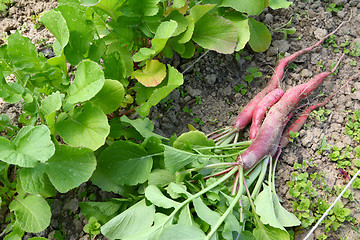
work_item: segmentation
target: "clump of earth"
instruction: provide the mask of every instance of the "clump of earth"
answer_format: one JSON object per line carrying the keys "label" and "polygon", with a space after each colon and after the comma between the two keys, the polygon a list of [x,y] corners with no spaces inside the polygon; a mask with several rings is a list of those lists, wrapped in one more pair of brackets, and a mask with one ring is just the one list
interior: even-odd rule
{"label": "clump of earth", "polygon": [[[255,53],[246,48],[242,53],[223,55],[210,51],[203,56],[204,52],[199,53],[192,59],[182,59],[176,55],[171,59],[165,60],[184,73],[184,85],[172,92],[169,97],[153,109],[150,116],[155,126],[156,132],[166,137],[188,131],[188,123],[206,133],[232,124],[237,114],[267,82],[279,57],[285,56],[312,45],[343,22],[352,17],[336,34],[336,40],[338,44],[349,41],[349,48],[354,47],[356,43],[360,44],[360,2],[351,0],[332,0],[331,3],[342,5],[342,9],[335,12],[327,11],[328,3],[314,0],[302,1],[296,0],[288,9],[266,10],[257,18],[272,30],[277,29],[291,20],[291,25],[285,27],[296,27],[296,33],[285,38],[283,33],[272,31],[272,44],[265,53]],[[344,133],[348,111],[360,110],[360,81],[356,79],[337,94],[325,107],[331,111],[322,122],[314,118],[308,120],[306,125],[299,133],[299,137],[286,147],[280,157],[276,173],[276,184],[279,197],[283,200],[283,206],[292,211],[292,198],[289,194],[289,188],[286,184],[290,179],[294,164],[311,160],[317,167],[311,171],[322,171],[325,175],[325,182],[329,187],[346,185],[348,180],[344,180],[329,157],[329,152],[318,153],[322,139],[326,139],[327,143],[342,148],[346,146],[356,147],[357,143]],[[90,235],[82,231],[87,221],[81,214],[78,203],[84,201],[102,201],[115,195],[100,190],[89,182],[66,194],[59,195],[49,200],[52,206],[52,216],[51,225],[44,231],[37,234],[26,234],[24,240],[34,236],[41,236],[50,239],[60,239],[61,235],[68,239],[90,239]],[[51,54],[50,44],[54,41],[53,36],[36,21],[36,16],[42,12],[58,6],[55,0],[44,1],[20,0],[10,7],[7,15],[0,19],[0,34],[4,43],[7,36],[18,30],[24,35],[30,38],[40,51]],[[342,51],[336,52],[333,47],[324,48],[320,46],[313,51],[298,58],[287,71],[281,85],[284,89],[305,82],[318,73],[331,68],[331,64],[339,59]],[[328,96],[359,70],[359,58],[346,55],[337,74],[326,79],[318,90],[307,99],[309,104],[319,101],[321,94]],[[350,223],[344,222],[336,232],[327,232],[328,239],[359,239],[360,235],[352,228]],[[14,122],[21,112],[21,104],[10,105],[4,104],[0,99],[0,113],[8,115]],[[360,190],[353,189],[355,201],[342,200],[346,207],[351,209],[351,215],[360,221],[359,202],[355,199],[360,199]],[[256,78],[250,83],[244,80],[249,68],[258,68],[263,77]],[[326,230],[322,224],[309,239],[315,239]],[[302,229],[296,239],[303,239],[309,230]],[[248,138],[247,128],[242,134],[243,140]],[[102,236],[97,236],[96,239],[107,239]],[[330,203],[337,197],[333,196]]]}

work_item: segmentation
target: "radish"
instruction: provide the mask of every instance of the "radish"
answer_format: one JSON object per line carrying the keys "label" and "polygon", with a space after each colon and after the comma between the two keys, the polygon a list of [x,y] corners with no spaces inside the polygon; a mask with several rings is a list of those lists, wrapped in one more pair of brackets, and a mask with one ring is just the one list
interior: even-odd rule
{"label": "radish", "polygon": [[281,138],[284,126],[284,122],[286,121],[289,114],[300,101],[307,96],[321,84],[322,80],[334,72],[345,54],[343,54],[333,69],[329,72],[324,72],[317,75],[312,79],[309,82],[295,86],[286,91],[279,101],[271,107],[254,141],[245,152],[240,155],[237,162],[244,167],[244,170],[250,169],[257,165],[258,162],[275,149],[277,149]]}
{"label": "radish", "polygon": [[262,101],[260,101],[260,102],[254,111],[252,118],[252,123],[250,128],[249,139],[252,140],[256,137],[259,128],[264,118],[266,113],[275,103],[279,101],[279,99],[283,96],[284,92],[282,89],[277,88],[272,91],[264,97]]}
{"label": "radish", "polygon": [[351,78],[335,92],[332,94],[322,102],[311,106],[304,110],[302,114],[285,130],[282,136],[280,143],[280,148],[284,148],[289,142],[290,135],[290,131],[294,132],[298,132],[302,127],[306,121],[311,112],[317,108],[321,107],[325,105],[343,88],[351,81],[356,78],[360,75],[360,72],[356,74]]}
{"label": "radish", "polygon": [[239,131],[246,127],[250,122],[252,118],[254,111],[256,107],[266,95],[275,89],[278,88],[280,81],[283,77],[284,71],[288,64],[294,60],[297,57],[305,53],[312,51],[315,47],[319,46],[322,42],[330,36],[334,34],[345,22],[343,22],[333,31],[321,39],[315,44],[307,48],[301,50],[292,54],[291,55],[280,60],[275,68],[274,73],[271,78],[266,87],[253,98],[241,111],[236,119],[233,127],[238,129]]}

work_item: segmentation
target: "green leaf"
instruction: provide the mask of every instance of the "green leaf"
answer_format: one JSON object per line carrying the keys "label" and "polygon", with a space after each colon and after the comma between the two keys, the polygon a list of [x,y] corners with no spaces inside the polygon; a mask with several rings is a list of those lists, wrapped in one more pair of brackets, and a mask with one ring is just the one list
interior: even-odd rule
{"label": "green leaf", "polygon": [[190,10],[190,15],[194,23],[195,23],[216,6],[215,4],[205,4],[203,5],[197,5],[193,6]]}
{"label": "green leaf", "polygon": [[51,211],[49,206],[45,199],[38,195],[28,195],[23,198],[19,195],[10,203],[9,208],[10,210],[15,212],[16,220],[24,231],[28,232],[32,232],[36,233],[42,231],[50,225]]}
{"label": "green leaf", "polygon": [[166,75],[166,66],[162,63],[157,60],[148,60],[144,68],[140,70],[136,70],[136,71],[132,73],[132,77],[137,79],[140,83],[147,87],[154,87],[158,85],[165,79]]}
{"label": "green leaf", "polygon": [[[168,68],[167,81],[164,81],[165,86],[160,85],[160,86],[153,91],[148,98],[146,102],[142,103],[141,104],[136,110],[139,114],[142,117],[146,117],[149,113],[151,107],[156,105],[176,88],[183,84],[183,78],[182,74],[175,69],[175,68],[168,65]],[[139,92],[138,92],[138,94],[143,94]]]}
{"label": "green leaf", "polygon": [[240,12],[244,12],[250,15],[258,15],[269,5],[269,1],[267,0],[254,0],[250,1],[246,0],[223,0],[222,4],[219,6],[231,7]]}
{"label": "green leaf", "polygon": [[45,181],[49,179],[46,179],[45,177],[43,169],[34,167],[36,168],[22,168],[20,171],[19,176],[21,181],[21,185],[23,188],[27,193],[36,194],[40,194],[41,192],[45,187]]}
{"label": "green leaf", "polygon": [[[156,31],[156,33],[154,37],[151,42],[152,45],[150,49],[146,48],[142,48],[133,56],[133,60],[137,62],[146,60],[153,57],[154,56],[161,52],[164,48],[168,40],[175,32],[177,30],[178,24],[176,21],[172,20],[168,21],[165,21],[160,24]],[[186,21],[185,19],[182,21]],[[176,34],[177,35],[181,33]]]}
{"label": "green leaf", "polygon": [[248,43],[248,42],[250,38],[250,31],[248,21],[248,19],[246,18],[241,14],[237,12],[231,12],[227,14],[226,13],[225,18],[231,21],[233,25],[237,28],[237,32],[238,36],[237,45],[235,49],[237,51],[239,51],[245,47],[246,43]]}
{"label": "green leaf", "polygon": [[234,52],[236,45],[238,36],[236,27],[229,21],[222,17],[210,15],[206,14],[195,23],[195,27],[193,35],[193,41],[200,45],[202,47],[207,49],[214,50],[220,53],[229,54]]}
{"label": "green leaf", "polygon": [[151,49],[155,50],[155,55],[159,53],[165,46],[168,39],[175,34],[176,34],[177,36],[176,31],[179,26],[177,22],[173,20],[169,20],[171,21],[166,21],[161,23],[157,29],[156,32],[155,36],[152,40],[151,42],[152,46]]}
{"label": "green leaf", "polygon": [[253,230],[253,234],[255,237],[255,239],[268,240],[290,240],[290,236],[288,232],[286,230],[282,230],[278,228],[276,228],[266,225],[259,225]]}
{"label": "green leaf", "polygon": [[201,155],[191,153],[181,150],[168,146],[164,145],[165,149],[164,154],[164,159],[166,168],[172,173],[174,173],[185,166],[196,161],[200,159],[202,159]]}
{"label": "green leaf", "polygon": [[64,145],[57,145],[55,153],[43,166],[45,172],[48,176],[51,182],[60,193],[65,193],[74,188],[79,186],[82,183],[88,181],[94,171],[96,167],[96,161],[95,157],[93,153],[90,149],[84,148],[72,147]]}
{"label": "green leaf", "polygon": [[284,226],[285,227],[290,227],[300,225],[301,223],[294,215],[282,207],[276,195],[267,185],[263,184],[263,190],[256,198],[254,202],[256,208],[256,212],[260,217],[262,223],[267,224],[273,227],[285,230]]}
{"label": "green leaf", "polygon": [[133,17],[152,16],[156,15],[158,13],[159,9],[158,4],[161,0],[136,0],[138,1],[127,0],[123,5],[121,9],[121,10],[125,16]]}
{"label": "green leaf", "polygon": [[143,200],[134,205],[133,206],[112,219],[101,227],[101,231],[104,236],[111,239],[125,239],[133,235],[137,235],[139,233],[147,231],[152,225],[154,221],[155,209],[154,205],[146,206],[145,200]]}
{"label": "green leaf", "polygon": [[180,8],[184,6],[186,2],[186,0],[174,0],[173,3],[173,8],[179,9]]}
{"label": "green leaf", "polygon": [[193,220],[191,211],[190,210],[189,204],[186,204],[181,210],[179,216],[178,224],[190,226],[195,225]]}
{"label": "green leaf", "polygon": [[175,208],[179,206],[181,204],[169,198],[168,198],[161,192],[159,188],[153,185],[149,185],[145,190],[145,197],[152,203],[156,206],[161,207],[167,209],[171,208]]}
{"label": "green leaf", "polygon": [[179,38],[178,42],[181,43],[186,43],[190,41],[194,31],[195,25],[193,18],[189,15],[185,17],[188,22],[188,26],[185,32],[180,35]]}
{"label": "green leaf", "polygon": [[[22,100],[22,95],[24,91],[24,89],[19,83],[13,82],[7,83],[2,72],[0,71],[0,97],[3,98],[4,101],[8,103],[16,103]],[[1,55],[1,51],[0,53]]]}
{"label": "green leaf", "polygon": [[92,21],[88,21],[86,14],[86,8],[81,6],[77,4],[70,5],[61,5],[54,10],[60,11],[66,22],[70,35],[69,42],[64,49],[65,54],[66,58],[72,65],[76,65],[87,56],[92,41],[94,37],[94,26]]}
{"label": "green leaf", "polygon": [[154,137],[162,139],[165,138],[161,136],[156,134],[153,132],[154,128],[154,126],[152,122],[149,118],[145,118],[143,119],[139,118],[132,120],[130,119],[125,115],[121,117],[121,121],[127,123],[128,123],[132,126],[145,138]]}
{"label": "green leaf", "polygon": [[119,108],[122,102],[125,95],[125,90],[122,84],[118,81],[114,80],[106,79],[103,88],[99,91],[95,97],[91,99],[91,102],[95,105],[101,108],[105,114],[108,114],[114,111]]}
{"label": "green leaf", "polygon": [[66,22],[64,18],[60,12],[54,10],[50,10],[50,11],[44,13],[41,17],[40,22],[45,25],[54,36],[58,42],[60,46],[61,51],[56,53],[56,55],[61,55],[62,50],[68,43],[70,35]]}
{"label": "green leaf", "polygon": [[270,45],[271,41],[271,35],[269,31],[266,26],[262,23],[255,20],[249,17],[248,21],[250,30],[250,38],[249,43],[252,49],[256,52],[262,52],[267,50]]}
{"label": "green leaf", "polygon": [[142,146],[131,142],[123,141],[116,141],[103,151],[98,159],[98,165],[95,172],[97,174],[104,174],[113,182],[120,185],[134,185],[145,182],[148,178],[152,167],[153,162],[152,158],[145,150]]}
{"label": "green leaf", "polygon": [[16,68],[21,70],[25,73],[33,74],[41,71],[45,64],[46,60],[44,57],[40,57],[38,56],[36,48],[34,44],[32,44],[29,38],[21,36],[19,32],[17,31],[9,36],[7,49],[8,55],[12,61]]}
{"label": "green leaf", "polygon": [[101,69],[98,64],[90,60],[84,60],[78,65],[77,69],[74,82],[70,86],[68,92],[67,101],[72,104],[86,101],[90,99],[96,95],[102,88],[104,84],[105,80],[103,71]]}
{"label": "green leaf", "polygon": [[170,172],[170,171],[163,169],[155,169],[150,173],[148,181],[149,185],[153,185],[161,187],[167,186],[170,183],[175,181],[175,175]]}
{"label": "green leaf", "polygon": [[21,167],[33,167],[39,162],[45,162],[54,154],[55,148],[53,143],[50,138],[50,132],[48,128],[44,125],[34,127],[32,126],[23,127],[18,133],[15,139],[11,143],[8,139],[0,138],[0,159],[5,162],[9,164],[13,164],[17,165]]}
{"label": "green leaf", "polygon": [[[168,38],[172,36],[177,36],[182,33],[187,29],[188,25],[188,21],[184,16],[184,15],[179,12],[180,11],[174,10],[164,19],[171,21],[169,22],[176,21],[177,25],[176,29],[175,30]],[[172,24],[174,25],[173,22]]]}
{"label": "green leaf", "polygon": [[80,202],[79,205],[81,209],[81,214],[87,218],[88,219],[90,219],[90,217],[95,217],[98,222],[103,225],[117,215],[117,214],[121,207],[121,204],[113,202]]}
{"label": "green leaf", "polygon": [[199,131],[189,131],[191,132],[184,133],[180,136],[176,140],[173,145],[175,148],[184,150],[189,151],[193,151],[191,150],[195,147],[210,147],[215,146],[214,142],[212,140],[208,140],[208,139],[204,133]]}
{"label": "green leaf", "polygon": [[293,3],[291,2],[289,2],[285,0],[270,0],[269,8],[270,6],[272,9],[287,8]]}
{"label": "green leaf", "polygon": [[133,59],[136,62],[140,62],[148,59],[152,57],[153,56],[155,56],[155,51],[154,49],[146,48],[141,48],[138,52],[134,54]]}
{"label": "green leaf", "polygon": [[217,212],[213,211],[204,203],[200,197],[193,200],[193,202],[195,211],[198,217],[207,223],[212,226],[214,226],[221,217],[221,215]]}
{"label": "green leaf", "polygon": [[186,225],[176,224],[177,225],[172,225],[165,228],[162,232],[158,239],[161,240],[170,240],[168,239],[175,240],[185,240],[183,239],[190,240],[202,240],[206,239],[206,236],[202,230],[195,226],[190,226]]}
{"label": "green leaf", "polygon": [[21,185],[26,192],[28,193],[35,194],[39,194],[45,198],[49,197],[53,197],[56,196],[57,192],[55,188],[50,181],[47,175],[45,174],[44,173],[43,164],[37,164],[36,167],[32,168],[21,168],[19,176],[21,181]]}
{"label": "green leaf", "polygon": [[106,79],[108,79],[119,80],[125,87],[129,84],[125,78],[129,76],[130,76],[133,71],[133,62],[132,57],[129,51],[128,51],[124,48],[118,48],[116,51],[109,53],[108,52],[104,58],[104,72]]}
{"label": "green leaf", "polygon": [[60,109],[62,105],[62,99],[64,98],[64,94],[62,94],[58,91],[42,99],[41,104],[39,110],[44,116],[46,116]]}
{"label": "green leaf", "polygon": [[106,138],[110,132],[110,128],[107,117],[99,107],[87,104],[82,107],[76,108],[68,114],[64,113],[60,114],[55,124],[55,128],[59,135],[63,138],[64,142],[72,146],[85,147],[95,150],[104,145]]}

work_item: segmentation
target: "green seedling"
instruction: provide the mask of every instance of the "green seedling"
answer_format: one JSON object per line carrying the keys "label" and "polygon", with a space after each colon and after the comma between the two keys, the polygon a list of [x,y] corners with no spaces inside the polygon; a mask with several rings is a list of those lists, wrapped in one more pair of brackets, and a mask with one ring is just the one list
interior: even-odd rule
{"label": "green seedling", "polygon": [[184,106],[182,110],[183,110],[183,112],[187,113],[191,116],[193,116],[193,114],[191,110],[188,106]]}
{"label": "green seedling", "polygon": [[100,230],[101,225],[97,220],[95,217],[90,217],[89,222],[84,226],[83,231],[89,234],[90,234],[91,238],[94,239],[96,235],[100,234],[101,231]]}
{"label": "green seedling", "polygon": [[15,1],[13,0],[0,0],[0,13],[4,15],[6,15],[8,12],[9,6],[10,8],[12,4],[13,5]]}
{"label": "green seedling", "polygon": [[284,34],[283,39],[286,40],[289,33],[291,35],[295,33],[296,32],[296,28],[294,27],[290,27],[290,26],[292,23],[292,17],[287,23],[277,28],[272,30],[274,32],[279,32]]}
{"label": "green seedling", "polygon": [[195,103],[196,105],[200,105],[202,102],[202,101],[201,97],[197,96],[196,95],[196,99]]}
{"label": "green seedling", "polygon": [[293,140],[299,137],[299,132],[296,132],[290,131],[289,136],[290,136],[289,141],[291,142],[295,141]]}
{"label": "green seedling", "polygon": [[350,60],[350,65],[355,66],[357,65],[357,61],[355,60]]}
{"label": "green seedling", "polygon": [[204,122],[200,120],[200,119],[196,117],[197,118],[193,118],[193,121],[199,125],[199,126],[203,126],[204,124]]}
{"label": "green seedling", "polygon": [[238,84],[240,85],[236,85],[234,88],[235,92],[242,94],[240,95],[245,95],[247,92],[247,90],[244,84]]}
{"label": "green seedling", "polygon": [[334,3],[330,3],[326,9],[326,11],[331,12],[337,13],[340,9],[341,11],[343,7],[342,5],[338,5]]}
{"label": "green seedling", "polygon": [[258,68],[249,68],[248,71],[250,74],[245,76],[245,79],[244,80],[249,83],[250,83],[256,78],[258,78],[262,76],[262,73],[258,71]]}
{"label": "green seedling", "polygon": [[328,117],[331,113],[331,110],[327,109],[322,109],[322,108],[318,110],[314,110],[309,117],[314,118],[320,122],[323,122],[327,120],[327,115]]}
{"label": "green seedling", "polygon": [[347,114],[347,122],[345,126],[345,134],[349,135],[351,137],[356,141],[359,142],[360,140],[360,111],[356,110],[352,111],[348,111]]}

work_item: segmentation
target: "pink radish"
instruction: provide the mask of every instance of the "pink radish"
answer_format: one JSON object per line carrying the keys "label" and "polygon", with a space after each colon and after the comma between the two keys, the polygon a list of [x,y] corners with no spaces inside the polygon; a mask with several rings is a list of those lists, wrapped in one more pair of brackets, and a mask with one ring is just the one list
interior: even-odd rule
{"label": "pink radish", "polygon": [[286,66],[291,62],[297,57],[305,53],[310,51],[321,44],[324,40],[335,33],[345,22],[343,22],[332,32],[327,35],[316,43],[310,47],[301,50],[291,55],[280,60],[275,68],[274,74],[273,75],[265,88],[260,92],[242,109],[234,123],[234,128],[241,130],[245,128],[250,122],[252,118],[253,113],[256,107],[259,103],[268,93],[277,88],[278,88],[280,80],[282,79]]}
{"label": "pink radish", "polygon": [[275,103],[279,101],[279,99],[283,96],[284,92],[282,89],[277,88],[267,94],[254,110],[252,118],[252,123],[250,128],[249,139],[251,140],[255,138],[257,134],[258,130],[261,125],[262,121],[264,118],[266,113]]}
{"label": "pink radish", "polygon": [[262,158],[270,153],[272,149],[277,148],[280,142],[285,121],[286,121],[289,114],[300,101],[307,96],[320,85],[323,79],[335,71],[342,58],[345,55],[342,55],[335,67],[329,72],[320,73],[308,82],[303,84],[298,85],[289,89],[273,107],[271,107],[254,141],[245,152],[244,152],[239,156],[238,161],[245,169],[250,169],[256,165]]}

